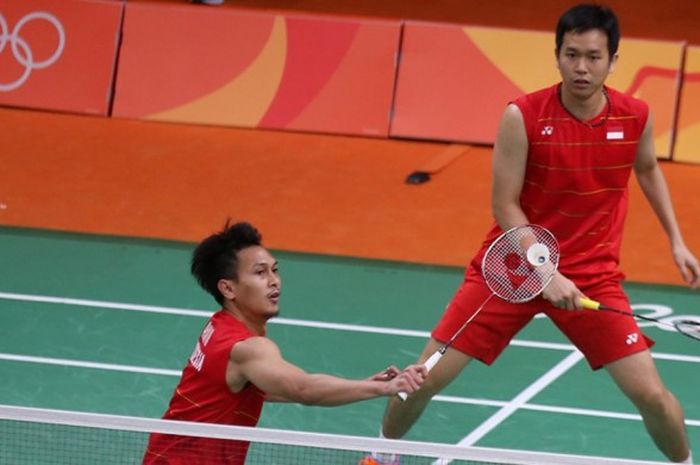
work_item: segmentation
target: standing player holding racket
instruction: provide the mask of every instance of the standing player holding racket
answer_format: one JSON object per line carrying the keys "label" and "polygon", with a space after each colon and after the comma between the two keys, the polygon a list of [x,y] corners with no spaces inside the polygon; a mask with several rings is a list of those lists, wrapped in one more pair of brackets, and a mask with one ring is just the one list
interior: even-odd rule
{"label": "standing player holding racket", "polygon": [[[494,145],[492,203],[496,224],[467,270],[465,279],[435,329],[419,360],[424,362],[463,325],[490,294],[481,272],[481,260],[490,243],[502,232],[527,222],[545,227],[558,239],[561,253],[558,270],[539,298],[518,305],[493,298],[459,335],[432,370],[422,388],[405,400],[390,398],[381,429],[387,438],[401,438],[412,426],[433,396],[452,381],[473,358],[490,365],[514,336],[536,314],[543,311],[582,352],[593,369],[605,368],[621,390],[636,405],[655,444],[672,462],[692,463],[681,406],[660,378],[649,350],[654,342],[642,334],[634,319],[608,312],[581,311],[581,299],[585,297],[631,312],[629,301],[620,284],[624,277],[618,265],[628,199],[627,184],[632,171],[668,237],[673,257],[687,284],[697,288],[700,271],[699,263],[685,245],[671,203],[669,192],[653,150],[652,119],[646,104],[603,85],[616,63],[620,29],[615,14],[607,7],[585,4],[573,7],[561,16],[556,29],[556,62],[561,75],[561,83],[519,98],[506,107]],[[361,465],[397,464],[398,457],[367,455]]]}

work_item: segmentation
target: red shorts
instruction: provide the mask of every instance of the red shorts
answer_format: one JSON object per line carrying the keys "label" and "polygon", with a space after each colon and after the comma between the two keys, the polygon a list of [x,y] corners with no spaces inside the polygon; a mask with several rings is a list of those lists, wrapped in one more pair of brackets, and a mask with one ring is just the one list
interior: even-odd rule
{"label": "red shorts", "polygon": [[[453,343],[452,347],[489,365],[493,363],[515,335],[538,313],[544,312],[584,355],[592,368],[596,369],[629,355],[645,350],[655,343],[641,332],[634,318],[610,312],[585,310],[573,311],[558,309],[540,297],[529,302],[517,304],[508,303],[497,297],[493,297]],[[481,275],[470,267],[464,280],[432,333],[433,338],[443,343],[449,340],[453,335],[491,294]],[[611,307],[631,311],[629,300],[618,282],[607,282],[590,288],[581,289],[588,297]]]}

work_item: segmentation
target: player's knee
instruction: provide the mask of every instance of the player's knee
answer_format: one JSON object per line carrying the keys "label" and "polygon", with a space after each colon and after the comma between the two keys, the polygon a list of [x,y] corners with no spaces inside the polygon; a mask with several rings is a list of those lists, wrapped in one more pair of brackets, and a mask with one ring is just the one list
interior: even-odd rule
{"label": "player's knee", "polygon": [[632,399],[639,409],[646,412],[659,414],[672,409],[675,399],[671,393],[662,386],[653,386],[646,389],[641,390],[634,394]]}

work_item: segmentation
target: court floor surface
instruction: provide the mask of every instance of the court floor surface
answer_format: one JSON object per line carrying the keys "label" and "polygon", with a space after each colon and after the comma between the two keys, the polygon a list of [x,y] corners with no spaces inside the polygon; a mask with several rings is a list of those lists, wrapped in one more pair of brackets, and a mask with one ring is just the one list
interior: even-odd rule
{"label": "court floor surface", "polygon": [[[188,273],[189,257],[194,244],[0,227],[0,404],[5,404],[158,418],[165,409],[180,372],[207,317],[217,309],[215,302],[200,290]],[[661,461],[633,406],[617,390],[604,371],[592,372],[581,356],[545,317],[533,320],[491,368],[474,363],[430,405],[407,439],[492,447]],[[283,279],[282,314],[269,324],[269,336],[279,344],[286,358],[310,372],[326,372],[347,377],[366,377],[390,364],[402,366],[415,361],[430,330],[461,280],[463,269],[276,251]],[[307,407],[293,404],[267,404],[259,426],[305,431],[376,436],[386,400],[380,399],[336,408]],[[700,380],[700,345],[660,326],[643,324],[645,332],[657,341],[654,353],[661,375],[685,408],[689,437],[696,450],[700,441],[700,402],[696,393]],[[658,317],[685,315],[700,318],[698,295],[681,287],[631,283],[625,286],[636,309]]]}

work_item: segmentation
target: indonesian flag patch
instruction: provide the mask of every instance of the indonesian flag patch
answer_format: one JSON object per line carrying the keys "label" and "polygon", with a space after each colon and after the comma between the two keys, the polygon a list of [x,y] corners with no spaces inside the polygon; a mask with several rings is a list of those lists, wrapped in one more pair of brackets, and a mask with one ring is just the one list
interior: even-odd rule
{"label": "indonesian flag patch", "polygon": [[624,138],[624,132],[622,127],[609,127],[607,130],[606,139],[609,140],[623,140]]}

